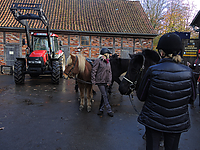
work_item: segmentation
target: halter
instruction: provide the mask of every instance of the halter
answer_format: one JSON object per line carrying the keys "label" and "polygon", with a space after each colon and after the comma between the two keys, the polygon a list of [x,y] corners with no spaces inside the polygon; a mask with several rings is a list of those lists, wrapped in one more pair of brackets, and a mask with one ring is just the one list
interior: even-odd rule
{"label": "halter", "polygon": [[145,63],[145,58],[143,54],[139,54],[143,56],[143,62],[142,67],[141,67],[136,80],[134,82],[129,79],[128,78],[124,76],[123,79],[124,79],[130,83],[130,86],[129,87],[131,91],[131,94],[136,88],[136,86],[139,79],[142,74],[145,67],[144,65]]}
{"label": "halter", "polygon": [[[73,74],[73,69],[74,69],[78,59],[77,55],[76,58],[75,62],[73,66],[69,71],[70,72],[66,73],[65,72],[63,73],[67,75],[67,78],[65,78],[65,76],[62,77],[65,79],[68,79],[69,78],[69,74],[72,72]],[[92,84],[93,83],[82,80],[76,77],[78,76],[76,74],[75,79],[76,80],[82,83],[88,84]],[[88,60],[87,61],[92,65]],[[67,65],[70,66],[72,65]],[[72,78],[74,79],[73,76]]]}
{"label": "halter", "polygon": [[[73,66],[69,71],[70,72],[66,73],[65,72],[63,73],[67,75],[67,79],[66,77],[67,80],[69,78],[69,74],[72,72],[73,74],[73,69],[74,69],[78,59],[77,55],[76,58],[75,62]],[[69,65],[67,66],[72,66],[70,65]]]}

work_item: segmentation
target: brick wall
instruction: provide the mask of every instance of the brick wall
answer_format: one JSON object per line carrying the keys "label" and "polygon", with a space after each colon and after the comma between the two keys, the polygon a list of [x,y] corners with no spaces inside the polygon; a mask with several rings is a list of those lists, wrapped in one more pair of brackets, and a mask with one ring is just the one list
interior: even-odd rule
{"label": "brick wall", "polygon": [[3,43],[3,32],[0,32],[0,43]]}
{"label": "brick wall", "polygon": [[101,44],[102,47],[113,47],[113,38],[111,37],[102,37]]}
{"label": "brick wall", "polygon": [[58,39],[62,41],[63,41],[63,45],[68,45],[68,35],[60,35]]}
{"label": "brick wall", "polygon": [[0,56],[4,56],[4,45],[2,44],[0,44]]}
{"label": "brick wall", "polygon": [[91,46],[95,46],[99,47],[100,45],[100,37],[96,36],[91,36]]}
{"label": "brick wall", "polygon": [[97,58],[98,57],[100,53],[99,54],[100,50],[100,37],[98,36],[91,36],[91,58]]}
{"label": "brick wall", "polygon": [[[76,54],[82,54],[86,57],[92,58],[93,59],[98,57],[100,52],[101,48],[105,47],[110,48],[113,53],[117,53],[118,55],[123,57],[122,52],[126,51],[127,52],[131,53],[140,51],[145,48],[147,48],[152,49],[153,43],[153,39],[133,38],[114,37],[94,36],[90,36],[90,42],[89,46],[80,46],[80,36],[78,35],[68,35],[58,34],[59,38],[59,40],[63,41],[63,44],[62,49],[64,49],[66,55],[67,54],[71,53]],[[21,43],[22,39],[26,39],[26,34],[24,33],[8,32],[0,32],[0,65],[5,65],[6,63],[5,46],[9,44],[17,44],[19,45],[20,53],[20,57],[25,57],[26,53],[26,45],[22,45]]]}
{"label": "brick wall", "polygon": [[20,36],[19,38],[20,34],[20,33],[6,32],[6,43],[19,43],[20,41]]}
{"label": "brick wall", "polygon": [[5,65],[4,58],[4,43],[3,45],[4,39],[3,32],[0,32],[0,65]]}
{"label": "brick wall", "polygon": [[[80,36],[78,35],[59,35],[59,40],[62,40],[63,42],[63,46],[67,47],[70,53],[75,54],[81,54],[85,56],[93,59],[98,57],[100,53],[101,48],[106,47],[112,50],[113,53],[117,53],[120,57],[122,52],[122,51],[126,51],[130,53],[137,52],[141,51],[142,49],[147,48],[152,49],[153,41],[152,39],[132,38],[112,37],[106,37],[94,36],[90,36],[90,42],[89,46],[80,46]],[[70,39],[70,41],[67,40]]]}
{"label": "brick wall", "polygon": [[[26,45],[22,45],[22,57],[25,57],[26,55],[26,48],[27,46]],[[25,39],[25,43],[27,43],[26,36],[26,34],[24,32],[22,35],[22,39]],[[22,40],[21,39],[21,41],[22,41]]]}

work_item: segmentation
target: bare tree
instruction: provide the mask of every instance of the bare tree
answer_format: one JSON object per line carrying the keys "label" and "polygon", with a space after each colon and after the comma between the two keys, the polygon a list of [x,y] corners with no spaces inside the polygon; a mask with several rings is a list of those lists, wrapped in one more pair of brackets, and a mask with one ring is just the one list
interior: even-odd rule
{"label": "bare tree", "polygon": [[158,31],[159,30],[158,26],[159,27],[161,23],[164,18],[164,15],[167,8],[168,3],[167,0],[141,0],[141,3],[143,7],[145,12],[149,18],[150,22],[151,22],[153,27]]}

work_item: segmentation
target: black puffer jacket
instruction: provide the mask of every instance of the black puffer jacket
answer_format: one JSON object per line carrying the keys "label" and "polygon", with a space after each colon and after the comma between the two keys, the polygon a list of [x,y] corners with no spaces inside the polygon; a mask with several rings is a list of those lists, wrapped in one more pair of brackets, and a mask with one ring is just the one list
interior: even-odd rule
{"label": "black puffer jacket", "polygon": [[143,79],[137,92],[137,96],[141,101],[145,101],[142,111],[137,120],[142,124],[157,131],[175,133],[180,133],[188,130],[190,126],[190,122],[188,108],[188,103],[193,102],[196,98],[196,85],[192,70],[188,67],[181,64],[176,63],[171,59],[162,59],[158,65],[151,66],[147,71]]}

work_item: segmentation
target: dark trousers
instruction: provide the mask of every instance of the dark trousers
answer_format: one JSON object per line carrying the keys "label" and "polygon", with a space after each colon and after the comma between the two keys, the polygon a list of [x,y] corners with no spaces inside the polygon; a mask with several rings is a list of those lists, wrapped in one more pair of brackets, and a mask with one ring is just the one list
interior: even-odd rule
{"label": "dark trousers", "polygon": [[164,144],[165,150],[178,150],[179,141],[180,139],[181,133],[172,133],[160,132],[147,127],[146,128],[146,150],[159,150],[160,142],[161,135],[163,134],[164,138]]}
{"label": "dark trousers", "polygon": [[101,93],[101,101],[99,109],[101,111],[105,110],[104,109],[104,105],[105,106],[107,110],[107,114],[108,113],[112,112],[111,107],[109,103],[107,91],[108,91],[108,86],[106,85],[98,85],[98,87]]}

